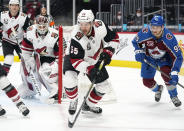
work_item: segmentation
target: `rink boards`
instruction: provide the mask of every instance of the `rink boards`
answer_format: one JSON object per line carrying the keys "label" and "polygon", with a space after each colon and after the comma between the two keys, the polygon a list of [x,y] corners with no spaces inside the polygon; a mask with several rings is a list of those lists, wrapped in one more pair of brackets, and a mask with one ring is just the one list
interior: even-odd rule
{"label": "rink boards", "polygon": [[[131,42],[135,36],[136,36],[137,32],[120,32],[118,33],[120,38],[121,40],[122,38],[122,41],[128,40],[127,42],[128,46],[127,46],[123,49],[117,54],[114,55],[112,59],[112,61],[110,65],[111,66],[125,67],[136,68],[140,68],[140,63],[135,61],[134,50],[134,48]],[[184,50],[184,33],[174,33],[179,44],[182,50]],[[4,61],[3,53],[2,52],[2,47],[0,50],[0,61]],[[20,62],[20,61],[17,55],[15,55],[14,60],[16,62]]]}

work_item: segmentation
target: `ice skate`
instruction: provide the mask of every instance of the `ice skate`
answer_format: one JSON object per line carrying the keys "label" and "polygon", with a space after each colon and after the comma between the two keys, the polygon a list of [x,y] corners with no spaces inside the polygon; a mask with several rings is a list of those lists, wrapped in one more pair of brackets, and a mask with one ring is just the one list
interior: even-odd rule
{"label": "ice skate", "polygon": [[6,113],[5,109],[2,108],[0,104],[0,116],[2,116],[6,114]]}
{"label": "ice skate", "polygon": [[181,106],[182,103],[181,102],[178,98],[177,96],[173,97],[171,99],[174,105],[177,107]]}
{"label": "ice skate", "polygon": [[102,108],[98,107],[95,106],[91,107],[88,105],[87,104],[86,102],[85,102],[82,108],[82,111],[87,112],[87,111],[92,112],[96,114],[101,114],[102,112]]}
{"label": "ice skate", "polygon": [[158,102],[160,101],[163,89],[163,86],[161,85],[159,85],[159,88],[157,92],[155,92],[155,101]]}
{"label": "ice skate", "polygon": [[30,111],[29,110],[25,105],[23,102],[20,102],[16,105],[19,110],[22,114],[22,115],[27,116],[28,115]]}
{"label": "ice skate", "polygon": [[70,103],[68,111],[70,115],[74,115],[77,109],[78,101],[78,99],[74,99],[76,100],[71,100]]}

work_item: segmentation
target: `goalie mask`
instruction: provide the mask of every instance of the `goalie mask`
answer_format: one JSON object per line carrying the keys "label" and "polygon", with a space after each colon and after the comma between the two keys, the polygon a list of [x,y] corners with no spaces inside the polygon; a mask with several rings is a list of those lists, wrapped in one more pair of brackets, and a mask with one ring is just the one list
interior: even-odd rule
{"label": "goalie mask", "polygon": [[49,23],[48,22],[48,18],[44,16],[38,15],[40,16],[36,17],[36,20],[37,32],[41,35],[47,34],[46,33],[48,30]]}

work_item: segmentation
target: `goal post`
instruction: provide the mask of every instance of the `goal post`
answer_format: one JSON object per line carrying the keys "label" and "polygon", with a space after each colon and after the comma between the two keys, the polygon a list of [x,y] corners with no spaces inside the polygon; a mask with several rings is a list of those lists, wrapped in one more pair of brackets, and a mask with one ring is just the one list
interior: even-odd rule
{"label": "goal post", "polygon": [[61,25],[59,27],[59,54],[58,69],[58,103],[61,104],[62,92],[63,81],[62,80],[62,74],[63,70],[62,72],[63,68],[63,29]]}

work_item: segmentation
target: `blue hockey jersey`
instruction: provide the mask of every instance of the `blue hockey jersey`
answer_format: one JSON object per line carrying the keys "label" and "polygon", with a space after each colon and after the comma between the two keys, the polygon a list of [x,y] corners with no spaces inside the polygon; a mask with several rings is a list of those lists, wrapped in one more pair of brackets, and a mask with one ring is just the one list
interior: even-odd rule
{"label": "blue hockey jersey", "polygon": [[148,26],[139,31],[135,38],[134,38],[132,42],[135,49],[136,50],[144,50],[148,60],[154,63],[156,63],[156,65],[161,66],[167,65],[171,66],[171,71],[175,71],[179,72],[183,61],[183,56],[177,41],[174,35],[167,29],[165,27],[161,38],[157,39],[151,32],[150,27]]}

